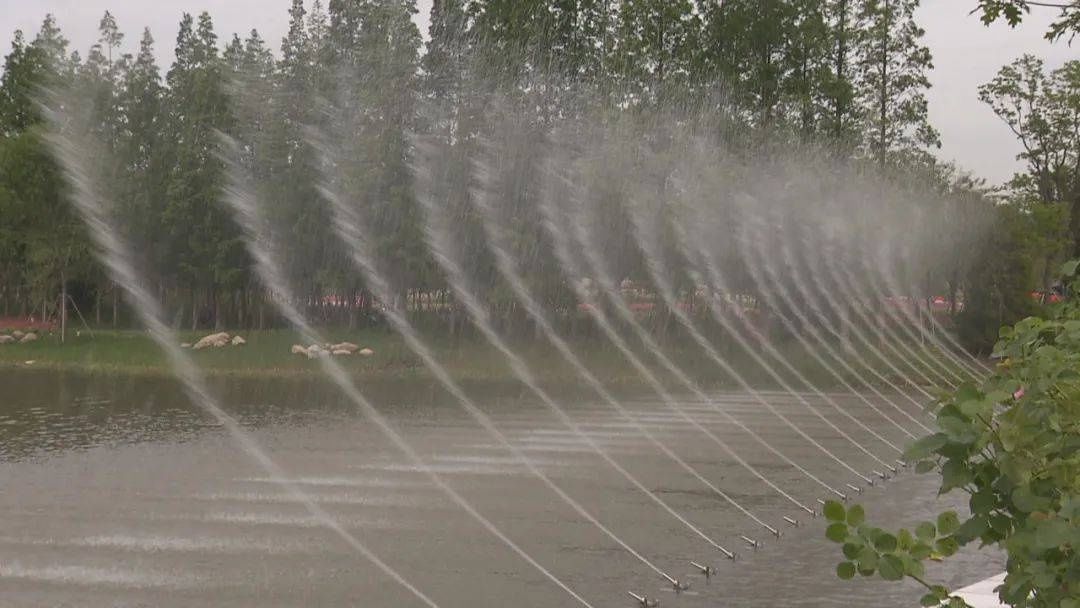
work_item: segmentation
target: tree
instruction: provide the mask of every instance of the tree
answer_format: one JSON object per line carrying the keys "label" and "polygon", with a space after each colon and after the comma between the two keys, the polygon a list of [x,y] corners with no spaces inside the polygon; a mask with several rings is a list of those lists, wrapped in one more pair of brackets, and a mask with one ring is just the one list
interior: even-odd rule
{"label": "tree", "polygon": [[864,42],[858,52],[859,72],[857,97],[867,118],[863,138],[867,155],[875,160],[882,169],[895,160],[927,157],[929,149],[940,146],[939,134],[928,122],[928,107],[925,92],[930,86],[928,72],[932,67],[932,58],[928,48],[919,43],[925,32],[913,19],[920,0],[864,0],[858,18],[867,25]]}
{"label": "tree", "polygon": [[[830,502],[823,509],[829,522],[826,537],[843,545],[844,561],[836,568],[840,578],[853,578],[856,572],[895,581],[910,577],[927,587],[922,606],[967,606],[960,598],[950,598],[947,588],[928,582],[924,561],[952,557],[961,547],[977,542],[1002,549],[1008,554],[1007,574],[998,595],[1004,604],[1019,608],[1059,608],[1080,604],[1076,575],[1080,565],[1080,464],[1076,448],[1077,430],[1080,425],[1080,389],[1075,372],[1080,368],[1080,342],[1074,328],[1080,319],[1080,307],[1074,299],[1050,309],[1046,318],[1030,317],[1002,330],[994,350],[1002,363],[980,386],[965,384],[939,401],[936,414],[940,431],[918,441],[907,450],[906,458],[915,463],[917,472],[937,472],[941,477],[940,494],[959,490],[969,495],[970,516],[963,519],[954,511],[942,512],[935,522],[922,522],[913,531],[891,533],[867,524],[863,507]],[[1066,263],[1061,274],[1075,286],[1078,261]]]}
{"label": "tree", "polygon": [[1029,13],[1032,6],[1040,8],[1058,8],[1060,12],[1057,20],[1052,23],[1046,35],[1047,40],[1055,41],[1068,35],[1070,44],[1080,30],[1080,0],[1060,0],[1056,2],[1050,2],[1023,0],[978,0],[978,7],[972,12],[979,12],[984,23],[988,25],[1000,19],[1004,19],[1009,25],[1015,27],[1021,23],[1025,15]]}
{"label": "tree", "polygon": [[994,79],[978,89],[980,97],[1013,132],[1021,143],[1023,150],[1017,157],[1028,164],[1028,173],[1014,177],[1010,184],[1013,190],[1022,196],[1049,205],[1061,205],[1067,209],[1074,254],[1080,252],[1080,61],[1071,61],[1047,75],[1042,60],[1026,55],[1002,68]]}
{"label": "tree", "polygon": [[230,131],[233,123],[223,76],[223,62],[218,53],[217,40],[210,15],[204,12],[199,16],[197,26],[191,14],[184,14],[177,40],[176,61],[167,76],[168,90],[165,107],[169,137],[173,142],[168,161],[170,173],[166,183],[166,201],[163,213],[164,240],[166,244],[163,258],[171,266],[164,271],[180,285],[187,288],[190,294],[192,327],[196,329],[204,318],[215,326],[223,323],[220,295],[222,289],[233,289],[245,281],[247,262],[239,230],[219,200],[222,182],[222,168],[216,156],[216,131]]}
{"label": "tree", "polygon": [[[115,148],[119,175],[115,191],[118,216],[124,218],[121,228],[125,238],[136,250],[146,252],[141,265],[144,272],[159,279],[161,271],[166,267],[165,252],[157,238],[166,230],[163,220],[168,174],[166,148],[169,140],[162,132],[167,125],[163,115],[165,93],[159,67],[156,62],[153,36],[147,27],[141,37],[138,52],[124,73],[119,85],[118,106],[123,117],[116,138]],[[119,290],[112,286],[112,321],[114,328],[118,324]]]}
{"label": "tree", "polygon": [[663,1],[653,0],[627,0],[619,4],[616,29],[616,41],[613,51],[616,58],[614,62],[630,102],[649,106],[675,99],[689,90],[694,83],[696,54],[702,39],[702,21],[692,2],[688,0]]}
{"label": "tree", "polygon": [[41,304],[42,319],[57,312],[63,321],[68,281],[88,271],[88,242],[82,226],[66,204],[59,172],[47,150],[39,126],[41,118],[35,104],[39,87],[67,87],[76,77],[84,81],[94,97],[101,96],[101,91],[92,77],[102,64],[80,66],[76,58],[67,56],[67,44],[52,15],[47,15],[34,41],[27,45],[18,33],[11,53],[5,60],[5,72],[0,84],[0,193],[0,209],[8,226],[5,237],[11,239],[0,252],[15,256],[16,263],[23,265],[22,272],[16,273],[9,268],[7,275],[20,274],[31,297]]}
{"label": "tree", "polygon": [[822,129],[843,157],[849,156],[857,145],[862,128],[863,116],[856,103],[856,78],[855,52],[864,34],[864,26],[855,0],[833,0],[827,2],[824,9],[827,26],[828,55],[828,68],[824,76],[822,85],[825,109]]}
{"label": "tree", "polygon": [[121,45],[124,38],[124,34],[120,32],[116,20],[110,12],[106,11],[102,19],[99,24],[99,30],[100,34],[98,42],[103,48],[107,49],[107,59],[110,64],[113,62],[113,51]]}

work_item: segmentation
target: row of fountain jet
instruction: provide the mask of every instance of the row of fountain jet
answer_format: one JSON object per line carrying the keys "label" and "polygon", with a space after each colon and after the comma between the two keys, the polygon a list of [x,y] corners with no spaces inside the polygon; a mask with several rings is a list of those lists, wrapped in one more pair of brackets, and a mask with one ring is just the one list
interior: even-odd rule
{"label": "row of fountain jet", "polygon": [[[547,139],[537,202],[546,235],[567,281],[593,323],[630,364],[666,410],[720,448],[721,453],[798,511],[774,526],[677,453],[677,449],[633,415],[592,372],[561,332],[525,277],[512,245],[500,193],[513,180],[514,162],[534,141],[509,127],[494,128],[464,172],[453,172],[455,148],[445,137],[415,137],[412,142],[414,191],[424,215],[426,242],[460,305],[487,341],[504,356],[516,377],[566,428],[663,514],[671,517],[724,558],[734,561],[738,556],[648,487],[568,414],[566,406],[542,386],[534,370],[492,325],[454,230],[460,219],[445,202],[452,193],[464,193],[478,219],[497,272],[546,340],[574,367],[583,384],[665,457],[762,532],[780,539],[782,526],[799,527],[801,516],[815,516],[823,495],[843,499],[900,472],[903,448],[884,436],[878,424],[914,438],[931,431],[923,411],[937,387],[949,388],[984,375],[987,367],[964,351],[933,317],[911,307],[882,305],[898,294],[917,293],[900,272],[910,232],[875,231],[895,238],[872,241],[857,232],[868,221],[889,219],[881,201],[868,212],[858,207],[877,197],[897,196],[872,179],[847,188],[828,189],[816,166],[790,158],[777,173],[751,171],[736,184],[725,182],[723,155],[699,138],[689,137],[661,158],[615,133],[580,125],[569,125]],[[93,167],[101,148],[69,91],[46,99],[52,148],[72,186],[74,204],[90,230],[100,258],[169,359],[192,401],[220,422],[250,456],[330,530],[428,607],[438,605],[291,482],[261,446],[226,412],[168,326],[161,306],[135,269],[134,258]],[[598,202],[613,182],[622,185],[622,207],[656,296],[715,369],[844,476],[790,456],[730,412],[665,352],[627,303],[596,235],[607,219]],[[371,293],[382,302],[393,301],[392,283],[377,252],[366,212],[346,191],[348,133],[356,132],[343,111],[307,131],[305,141],[318,157],[320,194],[329,204],[334,231]],[[223,134],[218,148],[229,180],[222,198],[242,230],[257,274],[284,318],[310,343],[326,342],[300,309],[281,260],[289,252],[276,243],[258,187],[242,160],[250,150]],[[483,429],[556,496],[679,594],[690,587],[613,531],[554,480],[491,419],[439,361],[430,345],[402,311],[387,306],[381,313],[446,390]],[[380,413],[338,361],[320,359],[325,375],[430,481],[487,530],[581,606],[594,605],[514,541],[423,459],[415,446]],[[675,273],[684,273],[706,288],[705,314],[761,372],[852,448],[850,455],[829,447],[769,401],[701,327],[702,321],[683,308]],[[748,289],[826,374],[881,419],[870,424],[849,413],[819,382],[812,380],[726,299],[710,294],[733,294]],[[821,490],[816,498],[798,497],[697,418],[667,387],[653,367],[658,364],[679,387]],[[689,563],[708,579],[720,573],[706,559]],[[659,605],[656,599],[631,590],[628,594],[642,607]],[[627,329],[653,358],[650,362],[628,342]],[[750,532],[739,537],[753,551],[764,545]],[[674,235],[675,253],[665,248],[665,235]],[[847,421],[840,426],[824,413],[831,411]],[[743,276],[732,277],[733,259]]]}

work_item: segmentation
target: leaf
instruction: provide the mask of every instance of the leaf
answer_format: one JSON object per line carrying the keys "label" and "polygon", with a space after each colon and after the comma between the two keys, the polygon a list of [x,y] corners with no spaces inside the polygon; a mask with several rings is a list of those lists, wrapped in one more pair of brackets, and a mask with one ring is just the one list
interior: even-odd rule
{"label": "leaf", "polygon": [[992,489],[988,488],[983,488],[971,496],[969,504],[971,510],[973,514],[987,514],[995,508],[996,504],[996,497]]}
{"label": "leaf", "polygon": [[914,546],[915,540],[911,533],[905,529],[901,529],[897,535],[897,545],[899,550],[904,551],[909,551]]}
{"label": "leaf", "polygon": [[915,472],[918,474],[924,474],[932,471],[937,468],[937,463],[931,460],[922,460],[917,462],[915,466]]}
{"label": "leaf", "polygon": [[953,489],[963,487],[970,483],[973,479],[972,473],[967,467],[965,462],[955,459],[949,459],[943,466],[941,470],[942,484],[940,492],[943,494]]}
{"label": "leaf", "polygon": [[959,518],[956,512],[951,510],[942,513],[938,516],[937,523],[937,527],[940,533],[944,535],[952,534],[960,525]]}
{"label": "leaf", "polygon": [[915,532],[917,537],[922,540],[929,541],[936,539],[937,535],[937,530],[935,525],[930,522],[921,522],[916,528]]}
{"label": "leaf", "polygon": [[1052,519],[1040,522],[1035,529],[1034,548],[1041,551],[1045,550],[1054,549],[1067,542],[1072,531],[1069,524],[1065,521],[1060,519]]}
{"label": "leaf", "polygon": [[833,523],[826,528],[826,538],[837,543],[844,543],[848,537],[848,526],[843,523]]}
{"label": "leaf", "polygon": [[846,519],[846,511],[844,505],[836,501],[827,501],[824,507],[823,511],[827,520],[833,522],[844,522]]}
{"label": "leaf", "polygon": [[891,552],[896,550],[897,546],[897,541],[896,537],[890,534],[883,534],[874,540],[874,545],[877,550],[883,552]]}
{"label": "leaf", "polygon": [[885,555],[880,560],[878,568],[878,572],[883,579],[890,581],[898,581],[904,579],[904,565],[900,558],[894,555]]}
{"label": "leaf", "polygon": [[842,562],[837,567],[836,571],[839,578],[843,580],[849,580],[855,577],[856,571],[855,563],[849,562]]}
{"label": "leaf", "polygon": [[975,400],[963,402],[959,407],[961,412],[970,418],[975,419],[989,420],[992,417],[994,402],[987,399]]}
{"label": "leaf", "polygon": [[909,551],[913,558],[922,560],[931,556],[932,552],[930,545],[925,542],[919,542]]}
{"label": "leaf", "polygon": [[925,594],[920,600],[920,604],[921,606],[929,608],[938,606],[941,602],[935,595],[931,594]]}
{"label": "leaf", "polygon": [[906,576],[923,577],[925,574],[923,563],[906,554],[900,554],[898,555],[903,563]]}
{"label": "leaf", "polygon": [[1025,485],[1017,488],[1012,492],[1011,497],[1014,506],[1019,510],[1026,513],[1031,513],[1042,509],[1046,501],[1033,493],[1030,487]]}
{"label": "leaf", "polygon": [[849,525],[857,527],[865,521],[865,511],[862,505],[854,505],[847,511],[847,521]]}
{"label": "leaf", "polygon": [[946,537],[938,540],[935,544],[936,551],[945,557],[953,556],[959,549],[959,544],[953,537]]}
{"label": "leaf", "polygon": [[980,538],[990,529],[989,522],[989,518],[984,515],[975,515],[958,527],[952,535],[958,543],[965,544],[975,539]]}
{"label": "leaf", "polygon": [[938,432],[918,440],[909,447],[905,453],[905,457],[909,460],[916,461],[924,459],[936,453],[936,451],[948,443],[948,436],[943,433]]}
{"label": "leaf", "polygon": [[977,387],[970,383],[964,383],[956,389],[954,397],[956,402],[961,402],[981,399],[982,394]]}
{"label": "leaf", "polygon": [[845,557],[851,560],[856,559],[865,546],[860,543],[849,542],[844,544],[842,551]]}
{"label": "leaf", "polygon": [[1060,272],[1063,278],[1070,278],[1075,276],[1077,271],[1078,266],[1080,266],[1080,260],[1070,260],[1062,265]]}
{"label": "leaf", "polygon": [[879,554],[870,547],[864,547],[859,554],[856,561],[860,570],[872,570],[876,569],[879,562]]}
{"label": "leaf", "polygon": [[992,530],[998,534],[1003,536],[1008,535],[1012,528],[1011,520],[1007,515],[995,514],[989,518],[989,524]]}

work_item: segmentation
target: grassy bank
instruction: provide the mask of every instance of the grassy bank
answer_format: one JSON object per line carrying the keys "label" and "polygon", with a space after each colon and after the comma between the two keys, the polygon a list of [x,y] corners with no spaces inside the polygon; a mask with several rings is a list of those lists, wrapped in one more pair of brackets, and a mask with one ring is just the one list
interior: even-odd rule
{"label": "grassy bank", "polygon": [[[61,343],[56,335],[44,335],[38,341],[26,344],[0,345],[0,369],[49,369],[90,373],[153,375],[166,376],[171,374],[164,354],[144,332],[129,331],[84,332]],[[302,341],[294,332],[283,330],[242,333],[247,345],[188,352],[206,373],[213,376],[263,377],[320,375],[320,363],[290,352],[291,346]],[[371,357],[350,356],[336,359],[352,374],[373,381],[422,379],[431,380],[431,374],[397,334],[379,329],[328,331],[327,338],[335,342],[350,341],[375,352]],[[438,359],[458,381],[483,384],[512,383],[515,377],[502,354],[480,339],[451,340],[440,334],[427,339]],[[575,352],[606,385],[631,388],[644,385],[642,378],[614,347],[602,339],[572,339]],[[580,384],[577,371],[544,340],[521,340],[513,346],[545,385]],[[733,387],[737,385],[689,340],[670,340],[664,351],[688,374],[708,387]],[[797,346],[784,347],[786,357],[819,387],[832,390],[840,385]],[[756,386],[774,387],[776,383],[738,347],[725,349],[725,355],[747,380]],[[207,332],[179,334],[182,341],[194,342]],[[671,381],[670,374],[657,373],[679,391],[681,387]],[[641,353],[650,366],[657,365],[649,353]]]}
{"label": "grassy bank", "polygon": [[[0,345],[0,369],[52,369],[70,371],[150,375],[168,375],[170,371],[164,354],[145,333],[135,331],[107,332],[69,336],[65,344],[56,336],[44,335],[36,343]],[[320,374],[320,362],[290,352],[291,346],[302,341],[293,331],[276,330],[242,333],[247,345],[187,351],[207,374],[252,377]],[[335,342],[349,341],[376,352],[372,357],[349,356],[335,359],[355,375],[377,379],[429,378],[429,374],[419,357],[412,352],[398,335],[382,330],[329,331],[327,338]],[[436,337],[428,340],[440,362],[457,378],[464,381],[496,382],[512,378],[512,372],[502,355],[481,340],[469,339],[452,341]],[[617,353],[601,344],[582,340],[574,346],[592,371],[609,382],[620,384],[636,381],[636,375]],[[563,382],[578,378],[573,368],[548,345],[530,341],[514,346],[545,382]],[[193,343],[207,332],[179,334],[180,341]]]}

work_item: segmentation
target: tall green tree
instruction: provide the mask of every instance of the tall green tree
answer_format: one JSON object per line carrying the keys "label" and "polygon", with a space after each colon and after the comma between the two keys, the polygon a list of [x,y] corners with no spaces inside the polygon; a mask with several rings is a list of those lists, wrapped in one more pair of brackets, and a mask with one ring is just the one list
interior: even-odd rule
{"label": "tall green tree", "polygon": [[173,277],[177,287],[187,288],[190,297],[190,317],[193,328],[205,323],[219,326],[223,323],[221,293],[244,284],[247,262],[240,234],[220,200],[224,172],[216,155],[217,144],[216,131],[231,131],[233,121],[225,88],[224,68],[210,14],[203,12],[196,21],[190,14],[184,14],[177,39],[176,60],[167,75],[168,92],[165,103],[168,136],[174,143],[171,150],[163,222],[166,245],[164,259],[172,266],[165,271]]}
{"label": "tall green tree", "polygon": [[1071,43],[1080,31],[1080,0],[1061,0],[1061,2],[1034,2],[1026,0],[978,0],[976,11],[980,12],[982,21],[988,25],[1002,18],[1013,27],[1019,25],[1025,16],[1035,7],[1040,10],[1059,9],[1058,17],[1050,26],[1045,36],[1049,40],[1054,41],[1067,37]]}
{"label": "tall green tree", "polygon": [[1000,70],[994,79],[979,88],[979,96],[1010,129],[1021,143],[1022,150],[1017,158],[1027,163],[1027,171],[1014,177],[1010,185],[1015,192],[1030,200],[1064,207],[1067,211],[1074,252],[1080,252],[1080,61],[1069,61],[1059,68],[1048,73],[1042,61],[1030,55],[1025,55]]}
{"label": "tall green tree", "polygon": [[627,0],[619,4],[616,24],[615,66],[632,101],[650,105],[676,98],[690,89],[695,82],[696,54],[702,39],[702,21],[691,0]]}
{"label": "tall green tree", "polygon": [[862,142],[868,155],[884,169],[890,162],[929,158],[929,150],[940,146],[940,137],[928,121],[928,104],[925,93],[930,88],[929,73],[933,66],[931,52],[920,42],[925,32],[915,21],[914,15],[920,0],[863,0],[858,17],[866,24],[865,36],[858,52],[859,71],[858,84],[858,98],[866,117]]}

